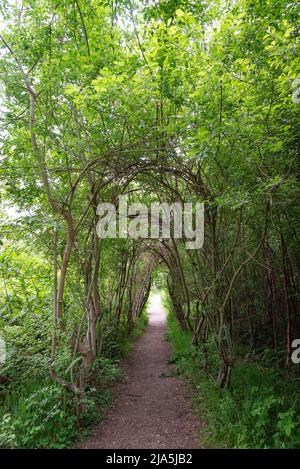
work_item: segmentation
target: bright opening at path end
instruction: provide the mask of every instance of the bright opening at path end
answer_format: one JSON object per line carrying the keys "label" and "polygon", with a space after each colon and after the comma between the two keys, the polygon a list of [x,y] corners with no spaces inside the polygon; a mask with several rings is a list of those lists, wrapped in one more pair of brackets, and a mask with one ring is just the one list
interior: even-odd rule
{"label": "bright opening at path end", "polygon": [[147,310],[150,320],[151,323],[158,323],[165,322],[166,316],[162,300],[162,295],[158,293],[152,293],[154,294],[150,294],[149,302]]}

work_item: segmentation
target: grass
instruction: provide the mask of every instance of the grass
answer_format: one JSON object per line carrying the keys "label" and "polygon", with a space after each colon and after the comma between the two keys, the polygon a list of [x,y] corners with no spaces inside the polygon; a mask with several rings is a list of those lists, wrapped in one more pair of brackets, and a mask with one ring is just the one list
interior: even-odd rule
{"label": "grass", "polygon": [[286,373],[279,373],[275,368],[239,359],[233,371],[230,389],[221,391],[215,384],[215,377],[217,369],[217,356],[212,343],[208,343],[208,349],[210,359],[208,372],[204,368],[204,357],[200,349],[192,345],[190,333],[181,331],[168,304],[168,314],[167,337],[171,344],[173,352],[172,361],[176,363],[178,373],[188,380],[194,391],[194,405],[204,418],[205,423],[201,436],[201,444],[207,447],[218,448],[300,448],[300,385],[298,380]]}

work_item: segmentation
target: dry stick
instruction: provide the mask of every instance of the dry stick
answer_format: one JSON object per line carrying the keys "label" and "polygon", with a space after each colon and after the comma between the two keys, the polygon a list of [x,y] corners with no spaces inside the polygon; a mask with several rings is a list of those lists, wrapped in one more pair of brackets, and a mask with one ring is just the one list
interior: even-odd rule
{"label": "dry stick", "polygon": [[220,309],[220,324],[218,337],[218,341],[219,347],[221,344],[221,335],[223,330],[224,320],[224,316],[225,308],[232,291],[235,281],[242,270],[255,256],[259,250],[265,238],[267,229],[268,219],[268,215],[270,208],[270,201],[269,199],[266,206],[265,215],[265,221],[263,230],[262,235],[259,242],[257,246],[251,254],[241,263],[239,267],[235,272],[232,278],[228,289],[222,305]]}
{"label": "dry stick", "polygon": [[[234,243],[232,248],[229,254],[228,255],[226,260],[221,269],[217,274],[213,280],[213,281],[206,292],[205,293],[202,299],[202,303],[203,305],[210,292],[214,286],[217,280],[222,274],[227,267],[231,259],[236,248],[240,233],[241,223],[242,211],[240,214],[240,218],[238,227]],[[198,328],[197,326],[195,333],[197,334],[198,332]],[[205,315],[208,316],[210,315]]]}
{"label": "dry stick", "polygon": [[267,228],[267,221],[268,221],[267,217],[270,207],[270,205],[269,200],[266,207],[265,222],[263,232],[260,240],[258,245],[254,251],[249,256],[239,267],[233,276],[228,290],[222,306],[222,309],[224,309],[226,305],[235,281],[240,272],[243,268],[244,266],[248,264],[248,262],[252,260],[255,256],[259,250],[264,240],[266,234]]}
{"label": "dry stick", "polygon": [[173,237],[171,239],[173,246],[173,250],[168,246],[164,243],[164,247],[168,250],[170,254],[174,259],[180,275],[181,285],[182,285],[185,298],[187,305],[188,310],[186,314],[185,313],[184,318],[190,330],[193,331],[193,329],[190,322],[190,301],[189,294],[186,282],[181,263],[179,255],[177,248],[176,243]]}

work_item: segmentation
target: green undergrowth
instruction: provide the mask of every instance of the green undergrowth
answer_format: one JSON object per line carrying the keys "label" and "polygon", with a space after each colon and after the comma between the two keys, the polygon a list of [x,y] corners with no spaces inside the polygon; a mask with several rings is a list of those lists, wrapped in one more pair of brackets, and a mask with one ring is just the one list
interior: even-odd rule
{"label": "green undergrowth", "polygon": [[216,386],[215,381],[217,370],[217,357],[212,343],[208,343],[208,353],[209,359],[208,370],[204,368],[204,355],[200,348],[191,345],[191,334],[181,331],[173,315],[170,311],[168,315],[167,338],[173,347],[172,361],[177,365],[177,372],[189,381],[194,391],[194,403],[196,410],[200,412],[205,422],[199,438],[206,447],[245,448],[300,448],[300,384],[298,379],[283,372],[279,373],[273,366],[268,367],[243,359],[239,359],[233,371],[230,388],[226,390],[221,390]]}
{"label": "green undergrowth", "polygon": [[[71,447],[80,438],[87,436],[92,425],[101,420],[111,402],[111,389],[114,384],[122,379],[121,361],[129,352],[134,342],[142,333],[147,325],[148,317],[144,312],[130,334],[126,333],[126,328],[121,326],[118,331],[112,330],[103,330],[103,341],[100,354],[93,366],[91,373],[90,385],[86,388],[83,397],[77,398],[53,381],[49,376],[49,360],[47,354],[33,354],[31,360],[28,355],[23,356],[23,349],[15,345],[16,352],[7,360],[5,374],[9,376],[9,382],[0,384],[0,448],[58,448]],[[64,369],[69,357],[66,352],[65,359],[61,358],[60,368]]]}
{"label": "green undergrowth", "polygon": [[119,348],[121,356],[122,357],[126,356],[131,351],[133,346],[135,342],[143,333],[148,324],[149,319],[147,315],[147,314],[144,313],[139,319],[136,323],[135,327],[133,329],[129,335],[125,334],[124,333],[120,341]]}

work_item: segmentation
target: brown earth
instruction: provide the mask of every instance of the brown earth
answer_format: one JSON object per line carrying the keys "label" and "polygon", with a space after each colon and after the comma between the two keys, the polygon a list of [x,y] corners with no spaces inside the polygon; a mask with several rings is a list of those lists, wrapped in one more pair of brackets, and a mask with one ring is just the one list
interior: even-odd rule
{"label": "brown earth", "polygon": [[155,295],[148,311],[150,321],[145,333],[136,343],[132,352],[124,364],[125,382],[118,387],[118,392],[114,404],[103,421],[96,426],[91,437],[79,446],[83,448],[132,449],[148,448],[153,449],[190,449],[200,447],[196,440],[200,430],[200,422],[191,409],[191,398],[183,381],[175,374],[174,366],[167,363],[171,354],[170,345],[164,339],[166,323],[166,316],[158,295]]}

